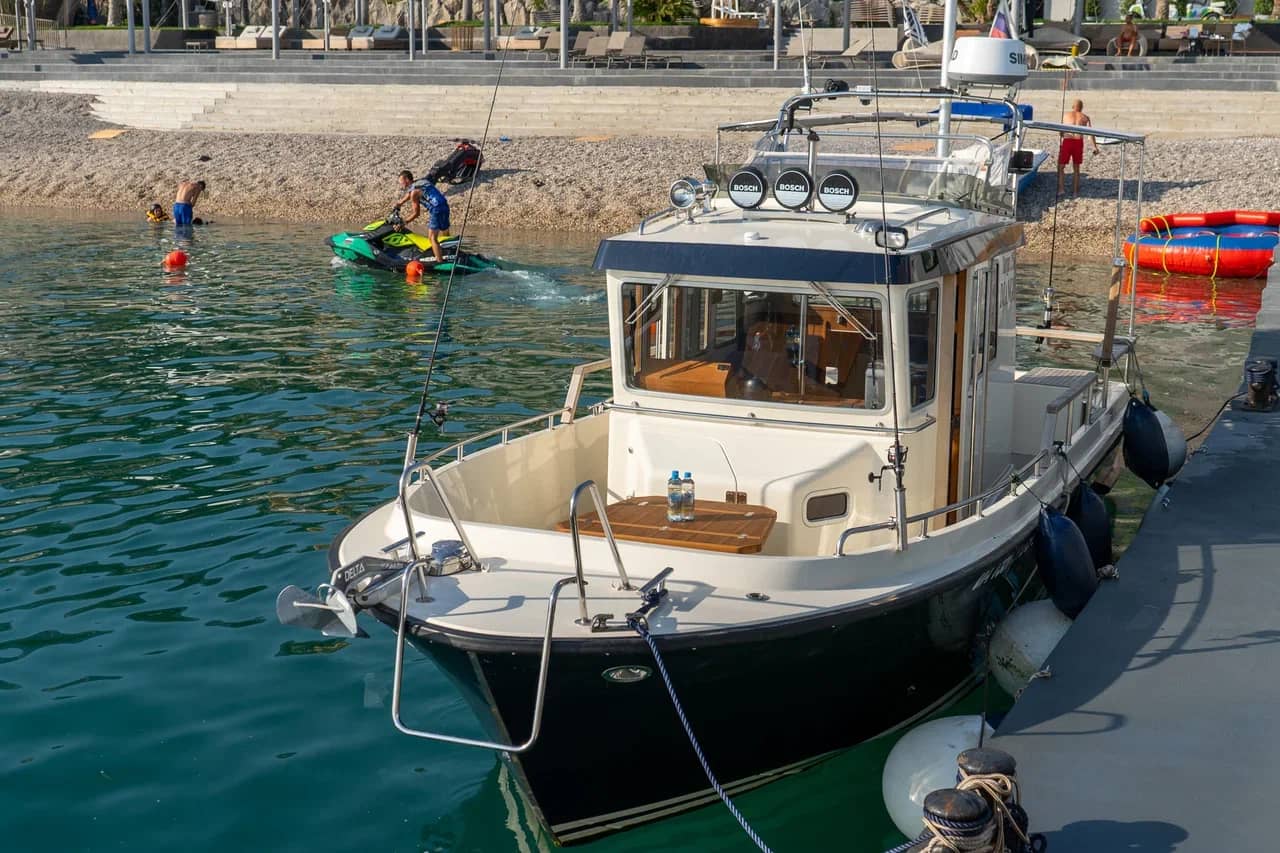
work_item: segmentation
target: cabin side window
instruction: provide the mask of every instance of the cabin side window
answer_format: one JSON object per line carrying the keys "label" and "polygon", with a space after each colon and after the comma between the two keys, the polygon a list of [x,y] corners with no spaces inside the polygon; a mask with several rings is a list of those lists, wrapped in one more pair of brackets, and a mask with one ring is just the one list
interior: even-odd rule
{"label": "cabin side window", "polygon": [[650,391],[717,398],[880,410],[884,408],[883,315],[881,300],[873,296],[837,296],[832,303],[820,295],[683,286],[624,285],[622,305],[627,322],[625,338],[628,385]]}
{"label": "cabin side window", "polygon": [[911,292],[907,297],[907,318],[910,385],[910,403],[913,408],[926,404],[934,399],[936,387],[937,351],[939,316],[939,291],[936,285]]}

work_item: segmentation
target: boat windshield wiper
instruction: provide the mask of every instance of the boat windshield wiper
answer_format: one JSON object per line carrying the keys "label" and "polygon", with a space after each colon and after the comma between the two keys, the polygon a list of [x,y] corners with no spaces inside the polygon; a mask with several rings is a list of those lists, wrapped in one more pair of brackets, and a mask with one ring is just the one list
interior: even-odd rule
{"label": "boat windshield wiper", "polygon": [[849,324],[868,341],[877,341],[876,335],[846,309],[825,286],[816,281],[808,281],[809,286],[813,290]]}
{"label": "boat windshield wiper", "polygon": [[658,285],[651,290],[624,321],[624,326],[632,326],[635,322],[670,285],[675,278],[668,273]]}

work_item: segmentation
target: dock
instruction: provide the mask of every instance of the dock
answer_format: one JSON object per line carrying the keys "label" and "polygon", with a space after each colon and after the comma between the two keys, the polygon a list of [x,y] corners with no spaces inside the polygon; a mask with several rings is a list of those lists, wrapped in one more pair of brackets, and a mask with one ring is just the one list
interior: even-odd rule
{"label": "dock", "polygon": [[[1273,836],[1273,795],[1280,790],[1280,742],[1274,722],[1280,699],[1280,531],[1276,513],[1280,488],[1280,411],[1256,412],[1231,404],[1167,492],[1157,496],[1133,542],[1118,563],[1119,580],[1105,582],[1047,661],[1050,677],[1033,680],[1001,723],[992,744],[1014,755],[1033,831],[1045,833],[1051,851],[1206,851],[1263,849]],[[1280,272],[1273,265],[1248,358],[1280,357]]]}

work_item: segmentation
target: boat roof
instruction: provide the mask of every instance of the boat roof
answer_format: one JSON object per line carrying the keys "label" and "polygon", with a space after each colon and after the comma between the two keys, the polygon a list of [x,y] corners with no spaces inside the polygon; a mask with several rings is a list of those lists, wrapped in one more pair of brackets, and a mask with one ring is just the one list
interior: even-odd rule
{"label": "boat roof", "polygon": [[[787,210],[771,200],[755,210],[741,210],[726,199],[715,198],[707,210],[690,217],[683,211],[669,211],[646,220],[632,231],[601,241],[594,264],[600,270],[671,275],[787,281],[811,280],[849,284],[909,284],[956,272],[1022,244],[1022,225],[1004,216],[939,203],[891,201],[876,196],[859,200],[846,214]],[[876,244],[876,232],[884,227],[905,229],[908,245],[901,250],[885,249]]]}

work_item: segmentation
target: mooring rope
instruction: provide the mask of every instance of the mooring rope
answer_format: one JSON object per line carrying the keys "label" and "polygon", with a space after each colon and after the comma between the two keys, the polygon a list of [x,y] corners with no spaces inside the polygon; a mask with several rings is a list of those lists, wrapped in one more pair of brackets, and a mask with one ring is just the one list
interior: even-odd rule
{"label": "mooring rope", "polygon": [[1010,803],[1017,806],[1019,802],[1019,787],[1017,781],[1009,776],[997,773],[967,775],[962,767],[958,772],[961,778],[956,787],[961,790],[972,791],[983,796],[993,808],[994,818],[994,851],[1005,851],[1005,824],[1009,824],[1024,845],[1029,844],[1030,839],[1019,823],[1011,809]]}
{"label": "mooring rope", "polygon": [[628,619],[630,627],[637,632],[649,647],[660,675],[684,730],[704,773],[716,793],[746,834],[761,852],[773,853],[738,809],[714,774],[704,753],[692,729],[691,725],[679,700],[655,641],[650,633],[644,619]]}
{"label": "mooring rope", "polygon": [[970,853],[974,851],[998,851],[1004,853],[1004,847],[993,847],[996,829],[989,813],[981,821],[961,821],[945,819],[938,815],[925,815],[921,818],[924,828],[919,836],[885,853],[904,853],[909,850],[915,853]]}

